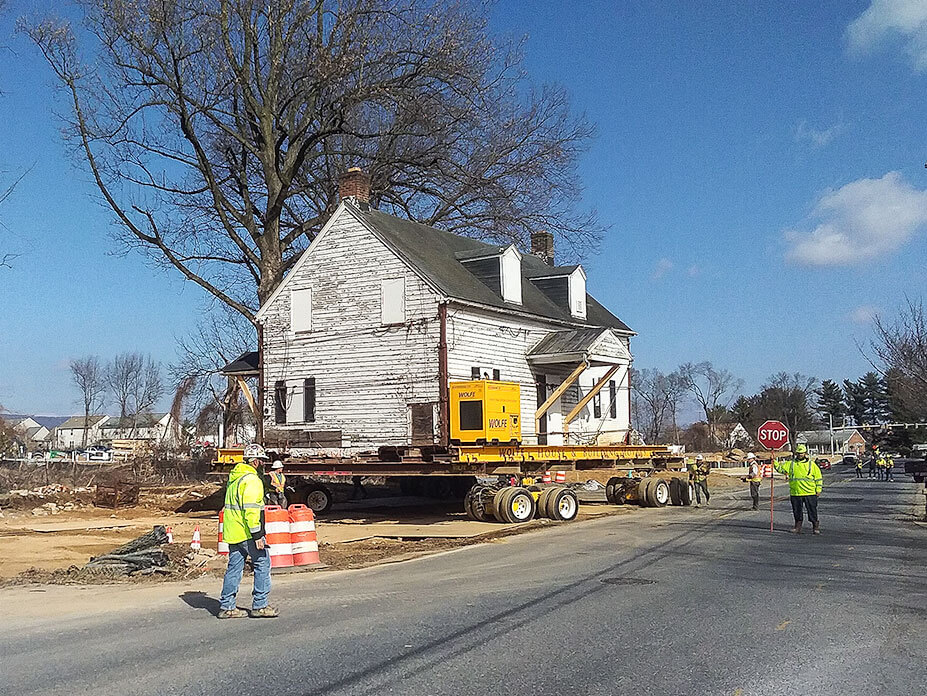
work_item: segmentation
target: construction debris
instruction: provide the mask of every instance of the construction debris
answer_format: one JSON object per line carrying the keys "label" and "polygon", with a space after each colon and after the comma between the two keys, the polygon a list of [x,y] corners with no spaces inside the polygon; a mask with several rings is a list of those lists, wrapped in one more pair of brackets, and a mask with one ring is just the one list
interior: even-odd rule
{"label": "construction debris", "polygon": [[165,526],[157,525],[153,530],[104,555],[92,558],[85,568],[97,568],[104,567],[111,572],[130,575],[140,572],[157,572],[155,568],[162,568],[168,564],[169,558],[161,547],[169,541]]}

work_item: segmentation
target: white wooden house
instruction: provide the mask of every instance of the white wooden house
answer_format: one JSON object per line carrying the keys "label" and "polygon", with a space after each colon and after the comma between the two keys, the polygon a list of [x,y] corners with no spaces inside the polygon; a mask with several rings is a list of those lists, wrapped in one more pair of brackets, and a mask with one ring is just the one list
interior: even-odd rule
{"label": "white wooden house", "polygon": [[[342,181],[342,188],[356,193],[346,198],[256,316],[263,328],[264,440],[347,454],[375,449],[379,446],[439,446],[447,443],[447,382],[487,377],[521,384],[522,434],[525,444],[622,442],[629,432],[629,339],[635,333],[586,292],[586,277],[582,266],[552,266],[552,236],[542,232],[532,239],[536,254],[523,253],[513,245],[495,246],[385,214],[367,205],[365,174],[353,169]],[[227,374],[252,374],[240,366],[255,365],[257,356],[244,356],[227,367]],[[538,408],[557,394],[547,410],[535,419]]]}
{"label": "white wooden house", "polygon": [[104,423],[101,429],[101,441],[110,442],[114,440],[127,439],[147,440],[160,443],[172,444],[176,437],[174,423],[170,413],[144,413],[137,416],[126,416],[125,418],[111,417]]}
{"label": "white wooden house", "polygon": [[68,450],[98,443],[101,438],[102,426],[109,417],[105,415],[91,415],[88,420],[83,416],[72,416],[55,428],[53,432],[54,443],[56,447]]}

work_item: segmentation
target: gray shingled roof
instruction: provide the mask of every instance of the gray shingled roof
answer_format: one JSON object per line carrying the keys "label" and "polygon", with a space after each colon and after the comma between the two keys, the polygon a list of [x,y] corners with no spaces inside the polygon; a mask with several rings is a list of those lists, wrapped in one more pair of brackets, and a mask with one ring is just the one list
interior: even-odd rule
{"label": "gray shingled roof", "polygon": [[259,356],[257,351],[250,351],[242,354],[237,358],[223,367],[220,371],[221,375],[232,376],[238,375],[245,376],[258,375],[258,370]]}
{"label": "gray shingled roof", "polygon": [[443,293],[451,298],[511,310],[516,310],[541,317],[578,324],[607,327],[623,332],[631,332],[630,328],[587,293],[587,316],[585,321],[573,317],[567,309],[556,305],[528,279],[558,271],[533,254],[522,254],[522,306],[503,302],[503,298],[469,271],[458,259],[476,256],[482,251],[489,253],[504,248],[392,216],[374,209],[363,211],[351,204],[351,210],[388,244],[394,251],[415,268]]}
{"label": "gray shingled roof", "polygon": [[[797,441],[805,444],[814,445],[830,445],[830,430],[818,430],[816,431],[802,431],[798,433]],[[852,436],[854,432],[859,432],[854,428],[848,428],[844,429],[835,429],[833,432],[835,441],[839,443],[847,440]],[[860,432],[861,437],[866,437]]]}
{"label": "gray shingled roof", "polygon": [[[83,429],[85,426],[85,420],[84,416],[71,416],[57,427],[63,430],[68,429]],[[90,427],[94,426],[107,417],[104,415],[91,415],[89,418]]]}
{"label": "gray shingled roof", "polygon": [[568,330],[552,332],[540,340],[529,352],[529,356],[558,354],[565,353],[582,353],[588,350],[605,330],[600,327],[586,329]]}

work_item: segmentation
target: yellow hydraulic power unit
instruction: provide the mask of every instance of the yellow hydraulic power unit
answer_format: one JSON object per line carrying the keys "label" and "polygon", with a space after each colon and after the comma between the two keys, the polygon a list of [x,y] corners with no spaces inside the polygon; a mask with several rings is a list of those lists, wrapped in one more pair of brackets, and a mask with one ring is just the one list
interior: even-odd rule
{"label": "yellow hydraulic power unit", "polygon": [[509,443],[516,444],[521,442],[520,411],[520,383],[489,380],[453,382],[449,384],[450,395],[450,436],[452,444],[490,444]]}

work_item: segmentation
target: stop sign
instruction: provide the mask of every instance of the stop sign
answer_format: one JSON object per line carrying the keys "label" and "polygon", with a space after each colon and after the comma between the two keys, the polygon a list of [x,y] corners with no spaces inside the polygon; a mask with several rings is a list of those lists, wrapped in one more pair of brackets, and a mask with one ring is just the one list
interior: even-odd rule
{"label": "stop sign", "polygon": [[789,430],[784,424],[776,420],[768,420],[759,427],[757,437],[758,442],[768,449],[773,450],[781,449],[789,441]]}

